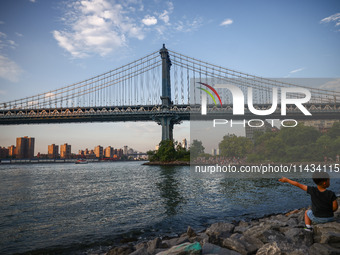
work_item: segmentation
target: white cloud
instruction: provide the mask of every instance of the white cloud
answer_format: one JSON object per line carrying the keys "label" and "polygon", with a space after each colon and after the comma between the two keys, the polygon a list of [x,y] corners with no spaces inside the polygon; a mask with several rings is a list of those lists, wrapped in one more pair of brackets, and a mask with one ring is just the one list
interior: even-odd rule
{"label": "white cloud", "polygon": [[[335,23],[336,28],[337,27],[340,26],[340,13],[335,13],[337,14],[334,14],[321,20],[320,23]],[[340,31],[339,29],[338,31]]]}
{"label": "white cloud", "polygon": [[36,0],[29,0],[30,2],[35,3],[36,3]]}
{"label": "white cloud", "polygon": [[188,21],[188,20],[181,21],[181,20],[175,23],[175,30],[179,32],[190,32],[198,30],[198,29],[203,23],[202,19],[200,18],[196,18],[192,21]]}
{"label": "white cloud", "polygon": [[15,41],[8,39],[6,38],[8,38],[7,34],[0,32],[0,50],[6,48],[8,48],[15,49],[17,45]]}
{"label": "white cloud", "polygon": [[144,18],[143,20],[142,18],[142,23],[146,25],[147,26],[156,25],[157,23],[157,19],[153,16],[146,15]]}
{"label": "white cloud", "polygon": [[21,68],[13,61],[8,58],[4,56],[0,55],[0,77],[4,79],[8,80],[12,82],[16,82],[19,81],[19,78],[22,72]]}
{"label": "white cloud", "polygon": [[82,58],[94,55],[104,56],[118,51],[122,48],[128,46],[130,40],[134,38],[142,41],[146,36],[156,31],[158,35],[164,36],[179,32],[182,33],[196,31],[203,23],[202,18],[188,18],[184,16],[180,18],[173,19],[173,24],[170,24],[171,16],[175,9],[172,2],[159,2],[159,10],[155,10],[151,14],[149,9],[144,11],[143,0],[127,0],[123,1],[107,0],[76,0],[67,4],[65,8],[65,12],[61,20],[65,24],[65,28],[52,31],[53,36],[61,48],[68,52],[75,58]]}
{"label": "white cloud", "polygon": [[6,33],[0,32],[0,78],[2,78],[8,80],[12,82],[16,82],[19,81],[19,78],[22,72],[21,68],[14,61],[3,55],[2,54],[3,51],[9,49],[15,49],[17,45],[13,40],[8,39],[8,37]]}
{"label": "white cloud", "polygon": [[0,90],[0,95],[6,95],[8,93],[6,91],[2,90]]}
{"label": "white cloud", "polygon": [[228,18],[229,19],[224,20],[220,25],[221,26],[227,26],[232,24],[233,22],[233,20],[232,20]]}
{"label": "white cloud", "polygon": [[169,24],[170,17],[169,16],[169,12],[166,10],[164,10],[162,14],[159,15],[159,19],[161,19],[164,23]]}
{"label": "white cloud", "polygon": [[291,74],[299,72],[305,69],[306,68],[298,68],[300,69],[296,69],[289,72]]}
{"label": "white cloud", "polygon": [[58,42],[59,46],[63,48],[70,53],[73,57],[80,58],[88,56],[92,54],[97,54],[104,56],[119,49],[124,46],[126,46],[127,38],[136,38],[140,40],[144,39],[144,33],[141,27],[139,27],[134,19],[127,16],[126,11],[121,4],[112,4],[106,0],[85,0],[73,2],[67,6],[67,10],[63,19],[68,29],[61,31],[53,30],[53,36]]}

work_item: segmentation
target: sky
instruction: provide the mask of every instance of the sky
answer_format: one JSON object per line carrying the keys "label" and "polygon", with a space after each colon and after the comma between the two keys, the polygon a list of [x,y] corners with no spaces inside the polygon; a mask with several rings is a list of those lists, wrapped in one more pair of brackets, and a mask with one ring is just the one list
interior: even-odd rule
{"label": "sky", "polygon": [[[0,0],[0,102],[23,98],[78,82],[121,66],[160,49],[164,42],[168,49],[227,68],[264,77],[303,78],[340,78],[340,1],[292,0],[251,0],[247,1],[227,0],[175,0],[171,1],[149,0],[82,0],[67,1],[53,0]],[[26,136],[35,137],[36,141],[35,152],[47,153],[47,145],[71,143],[73,154],[84,148],[92,149],[98,145],[120,148],[126,145],[139,151],[154,149],[161,139],[161,127],[152,122],[125,122],[117,123],[52,124],[0,126],[0,146],[9,146],[15,143],[16,137]],[[174,140],[188,139],[190,135],[188,121],[174,127]],[[332,89],[338,89],[340,85],[336,84]]]}

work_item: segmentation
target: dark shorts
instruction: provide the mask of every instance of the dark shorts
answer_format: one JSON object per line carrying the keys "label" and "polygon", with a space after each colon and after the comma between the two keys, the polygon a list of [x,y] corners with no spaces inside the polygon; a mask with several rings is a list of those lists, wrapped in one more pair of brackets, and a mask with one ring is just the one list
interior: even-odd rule
{"label": "dark shorts", "polygon": [[313,212],[311,211],[313,210],[307,210],[307,215],[313,223],[320,223],[318,224],[330,222],[334,220],[334,217],[330,217],[326,218],[318,217],[314,216]]}

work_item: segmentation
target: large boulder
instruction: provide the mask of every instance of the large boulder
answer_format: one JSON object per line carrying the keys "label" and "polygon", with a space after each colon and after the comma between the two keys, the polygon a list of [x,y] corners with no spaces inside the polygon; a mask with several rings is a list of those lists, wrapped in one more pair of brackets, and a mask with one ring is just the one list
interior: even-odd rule
{"label": "large boulder", "polygon": [[261,247],[264,245],[262,241],[255,237],[243,235],[236,233],[234,234],[228,238],[224,239],[222,246],[229,249],[236,251],[242,255],[253,254]]}
{"label": "large boulder", "polygon": [[129,246],[121,246],[123,247],[118,247],[112,248],[112,249],[108,251],[107,255],[127,255],[133,252],[133,249]]}
{"label": "large boulder", "polygon": [[183,235],[183,236],[177,238],[173,238],[168,240],[163,240],[162,244],[164,245],[161,247],[165,247],[169,248],[173,246],[179,245],[185,243],[190,242],[189,237],[187,235]]}
{"label": "large boulder", "polygon": [[295,245],[301,246],[302,245],[308,246],[308,247],[312,245],[314,241],[313,240],[313,234],[310,232],[308,232],[301,228],[289,228],[288,230],[284,232],[285,237],[287,238],[289,242]]}
{"label": "large boulder", "polygon": [[335,248],[327,244],[314,243],[309,249],[309,254],[312,255],[339,255],[340,253],[340,249]]}
{"label": "large boulder", "polygon": [[257,251],[256,255],[280,255],[282,254],[281,251],[276,242],[272,243],[268,243],[263,246]]}
{"label": "large boulder", "polygon": [[328,222],[330,223],[318,224],[314,227],[314,241],[318,243],[327,244],[331,245],[332,247],[339,248],[340,250],[340,223],[338,222]]}
{"label": "large boulder", "polygon": [[206,234],[210,236],[214,236],[218,238],[225,238],[230,236],[233,231],[235,227],[236,226],[230,223],[219,222],[213,224],[206,230]]}

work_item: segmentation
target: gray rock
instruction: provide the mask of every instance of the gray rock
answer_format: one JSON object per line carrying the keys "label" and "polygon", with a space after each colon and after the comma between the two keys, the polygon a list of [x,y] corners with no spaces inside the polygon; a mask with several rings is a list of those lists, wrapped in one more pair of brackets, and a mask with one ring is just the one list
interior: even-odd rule
{"label": "gray rock", "polygon": [[222,246],[229,249],[234,250],[238,252],[243,255],[251,254],[255,253],[258,249],[264,245],[258,238],[250,236],[245,236],[238,233],[236,233],[224,240]]}
{"label": "gray rock", "polygon": [[248,227],[250,224],[249,223],[244,221],[240,221],[238,224],[238,226],[243,227]]}
{"label": "gray rock", "polygon": [[309,249],[309,254],[312,255],[339,255],[340,253],[340,249],[335,248],[330,246],[331,245],[326,244],[314,243]]}
{"label": "gray rock", "polygon": [[131,253],[128,254],[132,255],[149,255],[148,251],[147,253],[147,248],[145,247],[142,248],[137,250]]}
{"label": "gray rock", "polygon": [[147,248],[147,243],[143,242],[142,242],[140,243],[139,243],[134,246],[135,250],[144,249],[142,248]]}
{"label": "gray rock", "polygon": [[272,243],[268,243],[263,246],[257,251],[256,255],[280,255],[282,254],[281,251],[276,242]]}
{"label": "gray rock", "polygon": [[288,242],[280,242],[276,244],[280,249],[282,253],[286,255],[290,254],[301,255],[299,254],[303,255],[308,254],[308,249],[310,248],[305,245],[296,243],[297,244],[295,244]]}
{"label": "gray rock", "polygon": [[197,235],[193,229],[192,229],[189,225],[186,233],[188,236],[189,237],[195,237]]}
{"label": "gray rock", "polygon": [[192,242],[200,242],[202,246],[204,243],[208,243],[209,241],[209,237],[204,231],[203,233],[199,233],[194,237],[189,238],[189,241]]}
{"label": "gray rock", "polygon": [[304,225],[304,219],[305,211],[307,210],[301,210],[298,214],[297,220],[299,221],[297,222],[302,224],[303,227]]}
{"label": "gray rock", "polygon": [[249,236],[257,237],[257,238],[263,234],[263,233],[271,228],[271,226],[262,222],[261,224],[257,225],[254,226],[245,231],[243,234]]}
{"label": "gray rock", "polygon": [[240,255],[240,253],[228,249],[222,248],[219,246],[209,243],[205,243],[202,248],[202,254],[205,255],[209,254],[220,255]]}
{"label": "gray rock", "polygon": [[162,243],[161,239],[157,237],[153,240],[147,242],[147,252],[150,254],[154,254],[156,249],[158,248],[162,248]]}
{"label": "gray rock", "polygon": [[235,233],[242,233],[246,231],[250,226],[250,224],[244,221],[240,221],[238,225],[235,227],[234,232]]}
{"label": "gray rock", "polygon": [[288,241],[284,234],[281,233],[281,232],[269,229],[269,230],[264,231],[256,237],[258,238],[264,243],[270,243],[277,242],[275,243],[284,242],[288,242]]}
{"label": "gray rock", "polygon": [[133,252],[133,249],[131,247],[127,246],[123,246],[121,247],[116,247],[108,251],[107,255],[127,255]]}
{"label": "gray rock", "polygon": [[308,232],[301,228],[291,228],[284,232],[285,237],[289,240],[288,241],[296,245],[300,245],[311,246],[313,243],[313,234],[310,232]]}
{"label": "gray rock", "polygon": [[185,236],[182,236],[178,238],[174,238],[167,240],[163,240],[163,242],[162,243],[167,246],[164,246],[164,247],[168,246],[167,247],[171,248],[170,247],[178,245],[183,243],[190,242],[190,241],[187,235],[183,235]]}
{"label": "gray rock", "polygon": [[206,234],[210,236],[214,236],[217,238],[225,238],[230,236],[233,231],[235,227],[234,225],[230,223],[219,222],[214,224],[213,224],[206,230]]}
{"label": "gray rock", "polygon": [[318,243],[326,243],[337,248],[340,248],[340,223],[338,222],[328,222],[330,223],[318,224],[314,227],[314,233],[315,231],[314,237],[314,241]]}

